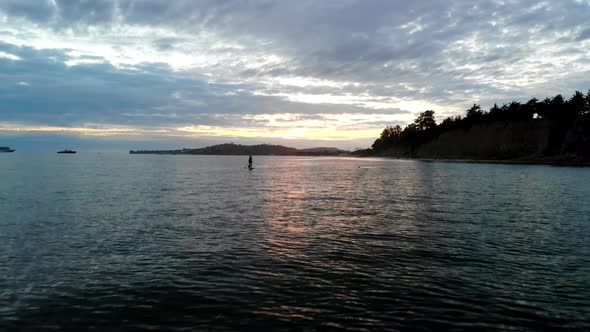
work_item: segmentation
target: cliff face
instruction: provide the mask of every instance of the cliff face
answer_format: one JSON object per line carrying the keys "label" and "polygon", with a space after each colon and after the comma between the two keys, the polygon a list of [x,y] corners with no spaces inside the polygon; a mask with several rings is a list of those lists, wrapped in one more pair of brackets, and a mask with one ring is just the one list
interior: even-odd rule
{"label": "cliff face", "polygon": [[485,125],[476,125],[466,130],[458,129],[441,134],[438,138],[420,146],[415,153],[415,157],[424,158],[469,159],[504,159],[533,158],[541,156],[548,146],[551,128],[548,122],[541,120],[533,120],[522,122],[496,122]]}
{"label": "cliff face", "polygon": [[569,130],[565,136],[561,149],[561,155],[568,156],[579,159],[590,160],[590,117],[588,116],[577,119],[574,123],[573,128]]}
{"label": "cliff face", "polygon": [[[466,129],[456,129],[445,132],[430,141],[413,148],[403,145],[393,146],[377,155],[408,158],[496,160],[527,160],[531,161],[540,160],[590,160],[590,119],[578,119],[572,128],[566,131],[562,132],[548,121],[539,119],[516,122],[499,121],[487,124],[478,124]],[[557,149],[552,148],[557,145]]]}

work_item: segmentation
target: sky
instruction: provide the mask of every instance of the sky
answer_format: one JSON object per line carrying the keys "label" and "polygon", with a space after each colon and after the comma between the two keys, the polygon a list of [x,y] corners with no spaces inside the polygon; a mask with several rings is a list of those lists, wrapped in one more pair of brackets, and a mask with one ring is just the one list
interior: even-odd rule
{"label": "sky", "polygon": [[475,102],[488,109],[494,102],[525,101],[559,94],[570,95],[576,90],[587,91],[590,87],[590,0],[530,1],[500,0],[481,1],[453,0],[444,1],[350,0],[173,0],[79,0],[0,0],[0,144],[26,149],[62,147],[97,149],[180,148],[231,142],[245,144],[269,143],[298,147],[331,146],[349,149],[369,147],[386,125],[409,124],[420,111],[434,110],[437,120],[463,113]]}

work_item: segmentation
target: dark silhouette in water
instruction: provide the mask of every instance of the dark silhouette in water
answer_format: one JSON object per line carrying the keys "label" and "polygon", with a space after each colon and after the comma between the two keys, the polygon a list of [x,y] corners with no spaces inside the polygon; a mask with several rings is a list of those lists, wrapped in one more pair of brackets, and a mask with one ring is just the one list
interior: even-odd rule
{"label": "dark silhouette in water", "polygon": [[7,153],[14,152],[15,150],[8,147],[0,147],[0,153]]}
{"label": "dark silhouette in water", "polygon": [[61,154],[76,154],[76,151],[67,149],[66,149],[62,151],[59,151],[56,153]]}
{"label": "dark silhouette in water", "polygon": [[250,154],[248,161],[248,169],[252,169],[253,168],[252,165],[252,157]]}

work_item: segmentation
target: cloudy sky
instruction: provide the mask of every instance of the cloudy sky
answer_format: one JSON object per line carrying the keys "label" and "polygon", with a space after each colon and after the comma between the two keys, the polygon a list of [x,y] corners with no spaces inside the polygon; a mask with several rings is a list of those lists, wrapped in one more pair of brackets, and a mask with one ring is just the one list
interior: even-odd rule
{"label": "cloudy sky", "polygon": [[487,108],[495,102],[520,101],[590,89],[590,0],[532,1],[500,0],[481,1],[314,0],[281,1],[259,0],[111,0],[0,0],[0,145],[29,146],[59,144],[111,147],[196,147],[220,142],[285,144],[298,147],[335,146],[345,148],[368,147],[386,125],[409,123],[419,111],[434,109],[438,119],[464,112],[474,101]]}

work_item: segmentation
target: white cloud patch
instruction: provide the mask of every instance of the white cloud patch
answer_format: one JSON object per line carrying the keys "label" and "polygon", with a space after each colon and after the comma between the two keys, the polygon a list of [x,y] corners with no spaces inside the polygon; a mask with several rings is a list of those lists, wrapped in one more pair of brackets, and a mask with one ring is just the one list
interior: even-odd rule
{"label": "white cloud patch", "polygon": [[9,60],[16,61],[23,60],[18,56],[5,52],[0,51],[0,58],[8,59]]}

